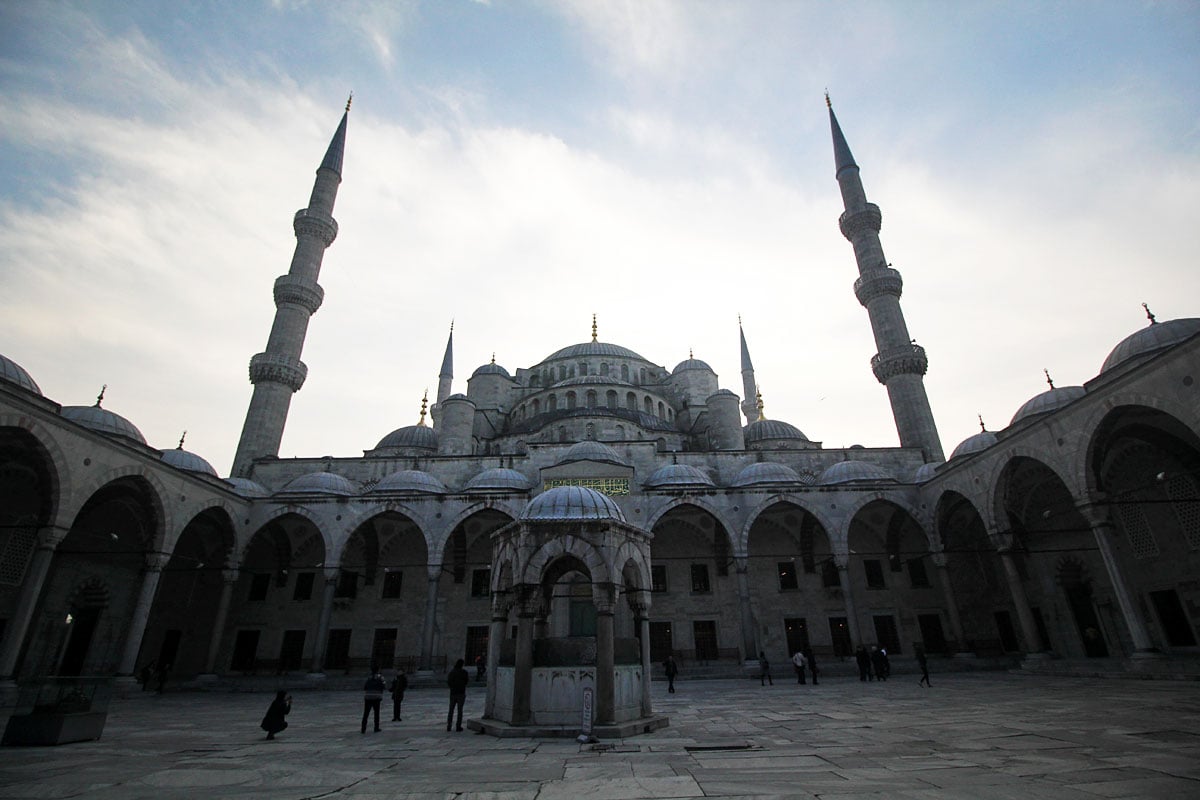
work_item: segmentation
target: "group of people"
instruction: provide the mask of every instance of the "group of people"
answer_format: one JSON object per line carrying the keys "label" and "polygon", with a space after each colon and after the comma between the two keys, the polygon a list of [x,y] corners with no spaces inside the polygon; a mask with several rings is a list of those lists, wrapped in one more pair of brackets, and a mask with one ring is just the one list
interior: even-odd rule
{"label": "group of people", "polygon": [[[360,730],[364,735],[367,731],[368,722],[373,720],[373,731],[380,732],[380,712],[385,690],[392,698],[393,722],[401,722],[401,708],[408,685],[408,679],[403,671],[398,671],[389,685],[385,683],[382,673],[375,667],[365,682],[363,689],[363,711]],[[463,659],[457,659],[453,669],[446,675],[450,701],[446,731],[463,731],[462,716],[470,676],[465,668]],[[267,734],[266,739],[274,739],[275,735],[288,727],[285,717],[289,714],[292,706],[292,697],[284,690],[279,690],[259,725]]]}
{"label": "group of people", "polygon": [[859,671],[860,681],[886,681],[890,675],[891,667],[886,648],[882,646],[871,646],[870,651],[864,646],[860,645],[855,654],[856,663]]}
{"label": "group of people", "polygon": [[[886,648],[882,646],[871,646],[869,653],[865,646],[859,645],[855,655],[861,681],[887,680],[891,673],[891,664]],[[820,671],[811,648],[798,649],[790,658],[799,684],[806,684],[806,673],[811,675],[812,685],[819,685],[818,678]],[[664,672],[668,682],[668,693],[675,693],[674,681],[679,671],[677,662],[672,655],[668,655],[663,664]],[[758,657],[760,685],[774,685],[769,661],[764,651],[760,651]],[[918,645],[915,649],[914,655],[922,674],[919,685],[930,687],[927,657],[923,648]]]}

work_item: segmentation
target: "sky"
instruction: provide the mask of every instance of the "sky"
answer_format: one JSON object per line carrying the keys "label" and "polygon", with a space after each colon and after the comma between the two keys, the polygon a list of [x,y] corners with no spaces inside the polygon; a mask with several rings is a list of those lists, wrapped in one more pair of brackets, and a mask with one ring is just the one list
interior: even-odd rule
{"label": "sky", "polygon": [[291,226],[352,91],[343,177],[334,213],[341,229],[320,270],[326,302],[310,322],[303,357],[310,374],[292,404],[279,456],[359,456],[395,428],[417,423],[423,391],[433,392],[452,319],[456,392],[475,369],[493,358],[512,372],[589,337],[594,313],[601,341],[622,345],[669,369],[693,353],[717,371],[721,386],[742,395],[737,328],[741,317],[768,418],[786,420],[829,448],[899,444],[885,390],[871,374],[872,330],[851,289],[858,269],[837,224],[840,206],[824,94],[828,90],[870,200],[881,207],[883,252],[905,280],[901,304],[911,334],[928,352],[927,390],[946,454],[980,427],[1001,431],[1022,403],[1047,388],[1043,368],[1059,387],[1090,381],[1116,343],[1146,324],[1143,302],[1162,320],[1200,315],[1200,5],[1193,2],[837,2],[617,0],[385,2],[147,2],[0,2],[0,352],[25,368],[54,402],[90,406],[106,384],[104,407],[131,420],[157,449],[184,445],[228,475],[251,393],[246,364],[265,344],[274,314],[272,282],[287,271],[296,242]]}

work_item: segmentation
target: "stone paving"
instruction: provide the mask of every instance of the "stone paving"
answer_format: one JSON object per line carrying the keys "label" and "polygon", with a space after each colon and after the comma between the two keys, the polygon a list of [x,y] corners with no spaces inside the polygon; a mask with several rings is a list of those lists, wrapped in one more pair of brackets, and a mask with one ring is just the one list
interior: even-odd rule
{"label": "stone paving", "polygon": [[[102,740],[55,747],[0,749],[0,798],[152,799],[269,797],[276,800],[337,797],[352,800],[622,800],[626,798],[969,798],[990,799],[1200,798],[1200,682],[1051,678],[1005,673],[940,675],[927,690],[908,674],[880,684],[840,677],[801,687],[785,676],[766,688],[751,680],[680,681],[673,696],[660,681],[653,684],[655,710],[670,715],[670,727],[653,734],[589,745],[570,740],[501,739],[444,730],[445,692],[428,688],[408,692],[401,723],[383,722],[383,732],[359,734],[361,703],[357,692],[296,692],[290,727],[271,742],[256,727],[271,697],[265,694],[138,693],[113,703]],[[482,712],[483,690],[473,685],[466,706],[468,717]]]}

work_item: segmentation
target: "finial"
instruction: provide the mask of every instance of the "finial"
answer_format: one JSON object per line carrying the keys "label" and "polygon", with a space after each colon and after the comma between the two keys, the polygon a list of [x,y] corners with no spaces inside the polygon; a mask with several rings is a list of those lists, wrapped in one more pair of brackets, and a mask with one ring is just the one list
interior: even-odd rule
{"label": "finial", "polygon": [[742,317],[740,313],[737,316],[739,327],[743,326],[742,325]]}
{"label": "finial", "polygon": [[689,348],[689,360],[694,360],[694,352],[692,348]]}
{"label": "finial", "polygon": [[592,342],[598,342],[597,333],[597,315],[593,312],[592,327]]}
{"label": "finial", "polygon": [[758,413],[758,421],[763,421],[766,419],[764,411],[764,404],[760,387],[756,386],[756,406]]}
{"label": "finial", "polygon": [[983,420],[981,415],[982,414],[978,415],[979,423],[981,428],[981,432],[986,432],[986,428]]}
{"label": "finial", "polygon": [[454,328],[454,319],[452,318],[450,325],[450,332],[452,335]]}
{"label": "finial", "polygon": [[824,94],[827,107],[831,109],[831,101],[829,93],[827,87]]}
{"label": "finial", "polygon": [[494,350],[491,356],[491,365],[495,365],[496,361],[495,360],[495,353]]}
{"label": "finial", "polygon": [[176,449],[182,450],[187,431],[184,429]]}
{"label": "finial", "polygon": [[349,95],[346,103],[345,110],[347,112],[350,110],[353,97],[353,92],[351,91]]}
{"label": "finial", "polygon": [[1151,325],[1156,324],[1156,319],[1154,314],[1149,309],[1147,304],[1143,302],[1141,306],[1145,309],[1146,315],[1149,320]]}
{"label": "finial", "polygon": [[102,385],[102,388],[96,400],[95,407],[99,408],[104,398],[107,387],[106,383],[105,385]]}
{"label": "finial", "polygon": [[420,414],[420,418],[417,424],[420,427],[426,427],[425,418],[427,412],[428,398],[428,389],[426,388],[422,400]]}
{"label": "finial", "polygon": [[1051,389],[1055,389],[1053,381],[1048,371],[1048,369],[1044,368],[1044,373],[1046,377],[1047,382]]}

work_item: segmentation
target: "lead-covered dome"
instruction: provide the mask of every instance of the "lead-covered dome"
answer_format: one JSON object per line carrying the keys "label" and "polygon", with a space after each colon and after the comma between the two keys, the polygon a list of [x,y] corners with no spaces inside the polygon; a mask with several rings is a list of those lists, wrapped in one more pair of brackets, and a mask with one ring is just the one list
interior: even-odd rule
{"label": "lead-covered dome", "polygon": [[970,455],[984,450],[997,443],[998,439],[994,433],[989,431],[984,430],[962,441],[954,450],[951,454],[950,459]]}
{"label": "lead-covered dome", "polygon": [[938,468],[946,463],[940,460],[936,462],[930,462],[923,464],[914,471],[912,483],[925,483],[934,477]]}
{"label": "lead-covered dome", "polygon": [[181,470],[218,477],[217,473],[210,463],[195,453],[177,447],[177,448],[161,451],[161,459],[166,463]]}
{"label": "lead-covered dome", "polygon": [[403,427],[393,431],[380,440],[373,450],[418,449],[436,451],[438,447],[438,436],[434,429],[426,425],[418,424]]}
{"label": "lead-covered dome", "polygon": [[245,478],[235,477],[225,479],[225,482],[231,486],[238,495],[247,498],[264,498],[269,496],[269,491],[259,483]]}
{"label": "lead-covered dome", "polygon": [[542,361],[543,363],[560,359],[577,358],[591,356],[635,359],[641,361],[647,361],[642,356],[633,351],[618,345],[595,341],[591,341],[565,347],[555,352]]}
{"label": "lead-covered dome", "polygon": [[401,470],[386,476],[370,489],[370,493],[408,493],[445,494],[449,489],[436,477],[426,472],[419,470]]}
{"label": "lead-covered dome", "polygon": [[743,427],[745,441],[747,445],[756,442],[772,440],[784,440],[809,441],[803,432],[789,423],[772,419],[760,419]]}
{"label": "lead-covered dome", "polygon": [[592,461],[610,463],[622,466],[628,466],[628,462],[624,459],[611,447],[595,440],[587,440],[573,444],[555,464],[559,465],[579,461]]}
{"label": "lead-covered dome", "polygon": [[703,361],[690,356],[688,359],[677,364],[672,371],[673,375],[684,371],[695,370],[701,370],[716,374],[710,365]]}
{"label": "lead-covered dome", "polygon": [[503,367],[493,362],[479,367],[471,374],[472,378],[485,375],[498,375],[511,380],[511,374]]}
{"label": "lead-covered dome", "polygon": [[625,523],[625,518],[619,507],[608,497],[592,489],[576,486],[564,486],[550,489],[530,501],[518,517],[522,520],[535,521],[599,520],[615,520]]}
{"label": "lead-covered dome", "polygon": [[465,487],[465,491],[509,491],[524,492],[530,490],[530,482],[523,474],[516,470],[505,468],[493,468],[485,470],[469,480]]}
{"label": "lead-covered dome", "polygon": [[680,487],[690,487],[713,488],[714,484],[707,474],[695,466],[682,464],[671,464],[658,468],[645,483],[645,486],[655,488]]}
{"label": "lead-covered dome", "polygon": [[1053,412],[1078,399],[1086,394],[1086,389],[1081,386],[1065,386],[1050,389],[1035,396],[1022,405],[1014,415],[1009,425],[1015,424],[1021,420]]}
{"label": "lead-covered dome", "polygon": [[42,396],[41,390],[27,371],[15,362],[0,354],[0,380],[14,384],[27,391]]}
{"label": "lead-covered dome", "polygon": [[127,419],[98,405],[91,406],[66,406],[61,409],[62,416],[89,429],[105,435],[127,438],[144,445],[148,444],[141,432]]}
{"label": "lead-covered dome", "polygon": [[1106,359],[1100,370],[1102,374],[1118,366],[1134,360],[1147,357],[1183,341],[1200,332],[1200,318],[1183,318],[1160,323],[1154,322],[1131,335],[1117,344]]}
{"label": "lead-covered dome", "polygon": [[862,461],[854,460],[847,460],[835,464],[826,469],[821,475],[818,481],[820,485],[834,485],[857,482],[895,481],[894,477],[877,465]]}
{"label": "lead-covered dome", "polygon": [[788,484],[812,485],[814,481],[811,476],[802,476],[790,467],[781,464],[765,462],[758,462],[745,467],[732,482],[731,486],[736,488],[759,485]]}
{"label": "lead-covered dome", "polygon": [[297,477],[278,490],[274,495],[323,494],[331,494],[343,496],[353,496],[356,492],[355,486],[343,476],[327,472],[314,472]]}

